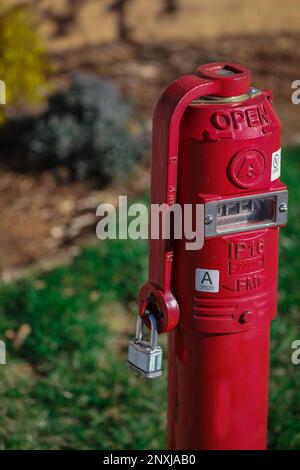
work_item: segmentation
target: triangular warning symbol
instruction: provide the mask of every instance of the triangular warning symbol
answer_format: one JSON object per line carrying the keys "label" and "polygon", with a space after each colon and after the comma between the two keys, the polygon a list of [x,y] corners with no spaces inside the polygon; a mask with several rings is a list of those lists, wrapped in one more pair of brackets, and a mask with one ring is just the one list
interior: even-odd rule
{"label": "triangular warning symbol", "polygon": [[246,157],[245,157],[243,162],[237,175],[239,179],[252,179],[252,178],[260,176],[263,172],[263,168],[260,161],[259,160],[256,155],[250,155]]}

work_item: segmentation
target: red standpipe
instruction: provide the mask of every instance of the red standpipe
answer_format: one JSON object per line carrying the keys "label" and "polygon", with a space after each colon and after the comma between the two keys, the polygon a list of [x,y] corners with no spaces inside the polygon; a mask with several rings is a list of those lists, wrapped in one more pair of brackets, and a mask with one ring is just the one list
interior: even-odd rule
{"label": "red standpipe", "polygon": [[151,195],[151,203],[205,204],[205,239],[203,247],[196,251],[186,249],[186,240],[151,240],[149,250],[149,280],[141,289],[139,295],[140,316],[144,315],[146,309],[155,311],[158,317],[159,333],[169,332],[168,361],[168,432],[170,449],[265,449],[267,436],[268,383],[270,322],[276,314],[277,300],[278,227],[285,224],[287,188],[280,182],[280,123],[273,109],[271,93],[250,88],[250,72],[238,64],[214,63],[200,66],[194,75],[182,77],[169,86],[160,98],[154,114]]}

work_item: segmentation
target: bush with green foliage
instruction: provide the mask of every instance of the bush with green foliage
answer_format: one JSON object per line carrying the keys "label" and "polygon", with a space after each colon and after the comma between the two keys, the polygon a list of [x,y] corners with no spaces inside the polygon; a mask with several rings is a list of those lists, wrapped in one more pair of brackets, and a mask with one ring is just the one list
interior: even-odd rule
{"label": "bush with green foliage", "polygon": [[104,184],[130,170],[142,156],[145,145],[145,134],[142,126],[136,118],[133,109],[126,100],[121,97],[114,85],[93,75],[78,73],[74,73],[69,88],[54,94],[50,97],[47,110],[36,118],[27,118],[19,120],[23,146],[32,162],[37,163],[45,168],[60,165],[64,165],[70,168],[75,179],[81,179],[91,175],[98,175]]}
{"label": "bush with green foliage", "polygon": [[1,122],[5,119],[5,111],[10,107],[17,109],[24,106],[38,102],[43,96],[46,86],[46,78],[47,74],[50,70],[50,64],[46,49],[40,36],[36,30],[35,23],[33,16],[26,8],[18,6],[13,8],[4,8],[1,4],[0,15],[0,79],[6,83],[6,106],[1,108]]}

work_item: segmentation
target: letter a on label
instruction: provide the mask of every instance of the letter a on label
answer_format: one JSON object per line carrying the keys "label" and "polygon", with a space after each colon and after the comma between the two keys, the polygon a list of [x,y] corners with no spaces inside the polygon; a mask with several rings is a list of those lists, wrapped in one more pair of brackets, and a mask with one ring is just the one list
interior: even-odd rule
{"label": "letter a on label", "polygon": [[205,269],[201,268],[197,268],[195,274],[195,288],[197,291],[204,292],[210,292],[214,293],[219,292],[219,271],[217,270]]}

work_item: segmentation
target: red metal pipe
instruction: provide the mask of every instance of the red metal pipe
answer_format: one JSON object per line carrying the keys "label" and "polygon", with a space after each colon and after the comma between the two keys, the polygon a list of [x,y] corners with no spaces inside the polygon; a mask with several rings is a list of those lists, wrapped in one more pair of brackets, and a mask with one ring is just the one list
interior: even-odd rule
{"label": "red metal pipe", "polygon": [[169,449],[235,449],[266,449],[268,390],[269,339],[269,325],[235,334],[216,335],[208,334],[187,334],[179,328],[169,333],[169,364],[168,384],[169,396],[168,407]]}

